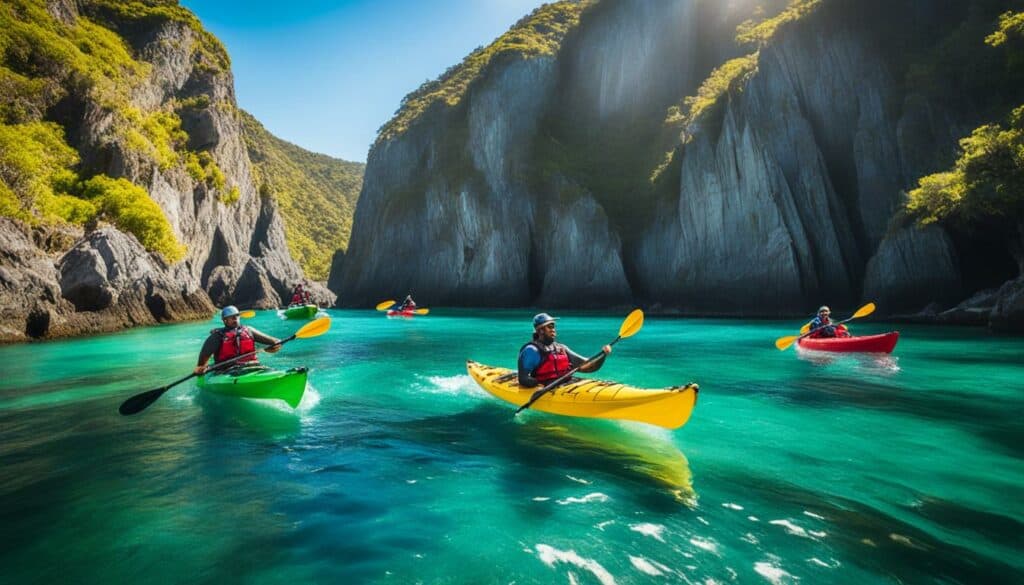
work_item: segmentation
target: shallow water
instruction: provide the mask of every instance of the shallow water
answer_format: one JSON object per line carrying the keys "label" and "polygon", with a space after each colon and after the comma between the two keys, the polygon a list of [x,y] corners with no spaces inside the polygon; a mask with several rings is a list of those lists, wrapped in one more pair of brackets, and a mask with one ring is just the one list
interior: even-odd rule
{"label": "shallow water", "polygon": [[[528,411],[513,420],[512,409],[479,389],[464,371],[465,359],[511,367],[529,329],[530,311],[439,310],[422,319],[389,319],[370,311],[330,311],[334,326],[325,336],[292,342],[265,364],[310,367],[310,386],[297,412],[280,404],[202,396],[191,382],[178,386],[142,414],[121,418],[116,408],[126,397],[187,375],[203,338],[218,321],[154,327],[85,339],[0,347],[0,536],[0,582],[435,583],[760,583],[1024,583],[1024,340],[992,336],[980,329],[904,326],[893,356],[840,356],[776,351],[774,338],[794,333],[801,323],[649,318],[640,333],[618,344],[599,376],[646,388],[700,382],[700,398],[689,424],[674,432],[638,424],[574,419]],[[614,339],[624,315],[576,314],[560,320],[560,339],[584,354]],[[266,310],[248,322],[268,333],[284,337],[301,325]],[[892,327],[862,319],[853,329],[860,334],[884,332]]]}

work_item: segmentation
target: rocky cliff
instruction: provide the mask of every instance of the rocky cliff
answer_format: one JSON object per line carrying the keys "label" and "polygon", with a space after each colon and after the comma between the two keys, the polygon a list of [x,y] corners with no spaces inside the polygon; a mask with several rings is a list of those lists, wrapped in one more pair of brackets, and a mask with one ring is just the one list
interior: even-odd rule
{"label": "rocky cliff", "polygon": [[[1020,274],[1004,244],[948,232],[938,225],[919,230],[901,217],[904,194],[920,176],[937,171],[954,159],[958,137],[1017,98],[1020,92],[996,83],[966,87],[964,71],[978,62],[942,63],[943,51],[971,40],[955,36],[994,25],[1006,2],[859,2],[851,0],[798,0],[786,3],[606,0],[558,5],[576,7],[579,15],[546,54],[503,51],[504,37],[491,46],[500,54],[480,69],[459,99],[437,100],[410,115],[408,104],[397,115],[403,131],[384,131],[371,151],[349,251],[332,272],[330,284],[348,304],[358,305],[410,290],[424,303],[577,306],[640,303],[693,314],[782,315],[805,313],[823,301],[842,306],[875,299],[885,313],[916,311],[930,305],[949,307],[975,291],[1016,278]],[[519,23],[509,34],[543,30],[536,21],[545,19],[544,7]],[[681,103],[690,113],[681,129],[667,123],[666,110]],[[955,100],[929,88],[944,86],[963,95]],[[448,76],[429,89],[444,88]]]}
{"label": "rocky cliff", "polygon": [[[8,212],[14,219],[0,221],[0,340],[12,341],[107,331],[133,325],[192,318],[208,318],[218,306],[232,303],[247,308],[275,308],[303,273],[288,252],[281,216],[274,198],[260,195],[253,180],[226,52],[192,15],[172,1],[131,2],[52,0],[19,0],[0,8],[4,27],[2,76],[5,101],[39,106],[4,110],[3,127],[13,138],[0,153],[12,160],[19,146],[30,145],[28,129],[43,128],[70,147],[73,163],[58,171],[79,180],[44,180],[48,189],[34,192],[21,188],[31,173],[3,175],[7,196],[21,199],[21,209]],[[163,218],[148,216],[144,225],[137,220],[142,202],[127,203],[114,197],[135,185],[159,205]],[[165,222],[179,257],[143,244],[151,227]],[[332,303],[335,296],[321,286],[313,292],[320,303]],[[120,189],[95,195],[97,185]],[[82,220],[83,200],[89,211]]]}

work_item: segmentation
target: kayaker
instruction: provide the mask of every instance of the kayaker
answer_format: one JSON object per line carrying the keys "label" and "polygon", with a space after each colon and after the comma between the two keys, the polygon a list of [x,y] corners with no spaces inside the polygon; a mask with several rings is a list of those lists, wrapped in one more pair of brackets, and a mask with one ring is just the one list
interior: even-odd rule
{"label": "kayaker", "polygon": [[398,310],[399,312],[406,311],[414,311],[417,306],[415,302],[412,298],[411,293],[406,296]]}
{"label": "kayaker", "polygon": [[[257,342],[269,346],[264,350],[270,353],[276,353],[280,348],[280,340],[239,323],[239,310],[234,306],[228,305],[221,312],[222,321],[225,327],[212,330],[201,349],[197,365],[194,370],[195,375],[205,374],[208,369],[207,363],[212,355],[215,364],[245,353],[255,352]],[[251,355],[240,360],[236,364],[254,365],[259,363],[256,352]]]}
{"label": "kayaker", "polygon": [[[518,359],[518,379],[520,386],[533,387],[550,383],[586,361],[586,358],[574,352],[566,346],[555,341],[556,331],[555,318],[546,313],[539,313],[533,319],[534,332],[532,341],[521,347]],[[578,371],[582,372],[594,372],[600,369],[611,350],[610,344],[602,348],[603,355],[594,362]]]}
{"label": "kayaker", "polygon": [[830,308],[827,306],[823,306],[818,309],[816,317],[811,322],[810,329],[813,333],[807,337],[816,338],[850,337],[850,334],[845,325],[841,324],[833,325],[830,316]]}
{"label": "kayaker", "polygon": [[306,304],[310,303],[310,294],[304,290],[301,283],[295,286],[289,305],[290,306]]}

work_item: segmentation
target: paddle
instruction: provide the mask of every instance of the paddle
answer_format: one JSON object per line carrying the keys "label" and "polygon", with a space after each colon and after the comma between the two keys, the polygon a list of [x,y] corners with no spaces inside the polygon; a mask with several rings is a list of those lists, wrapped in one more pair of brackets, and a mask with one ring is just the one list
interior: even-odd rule
{"label": "paddle", "polygon": [[427,315],[429,312],[429,308],[419,308],[412,311],[416,314],[419,315]]}
{"label": "paddle", "polygon": [[[787,349],[796,341],[812,334],[824,328],[825,327],[821,327],[797,336],[789,336],[781,337],[776,340],[775,345],[780,351]],[[856,311],[853,316],[838,322],[830,324],[832,326],[843,324],[852,320],[869,315],[875,311],[875,304],[870,302]]]}
{"label": "paddle", "polygon": [[[517,409],[513,416],[528,408],[542,396],[556,387],[575,373],[582,368],[590,364],[605,354],[602,351],[547,385],[533,393],[529,401]],[[619,334],[609,345],[613,345],[622,339],[630,337],[637,333],[642,328],[644,315],[641,309],[636,309],[627,316],[620,327]]]}
{"label": "paddle", "polygon": [[[150,390],[133,396],[123,402],[119,408],[119,413],[126,416],[135,414],[145,409],[157,400],[169,389],[196,376],[194,372],[168,385]],[[294,334],[274,344],[279,347],[296,338],[308,338],[318,336],[328,331],[331,324],[330,318],[325,317],[315,320],[303,326]],[[259,352],[261,350],[256,350],[229,359],[211,366],[208,371],[218,369]]]}
{"label": "paddle", "polygon": [[376,311],[385,311],[389,309],[397,303],[393,300],[387,300],[381,302],[376,305]]}

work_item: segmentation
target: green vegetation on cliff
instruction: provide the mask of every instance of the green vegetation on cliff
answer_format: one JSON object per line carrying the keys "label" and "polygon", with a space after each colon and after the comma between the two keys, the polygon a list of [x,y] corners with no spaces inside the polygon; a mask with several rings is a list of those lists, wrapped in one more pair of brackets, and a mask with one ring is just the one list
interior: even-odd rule
{"label": "green vegetation on cliff", "polygon": [[404,98],[395,116],[379,129],[377,141],[389,140],[405,132],[420,115],[433,105],[443,103],[448,106],[455,106],[461,101],[469,87],[485,70],[490,63],[500,58],[526,58],[556,54],[567,33],[575,28],[582,14],[598,0],[563,0],[541,6],[518,22],[490,45],[476,49],[459,64],[451,67],[435,80],[426,82]]}
{"label": "green vegetation on cliff", "polygon": [[326,281],[334,252],[339,249],[347,249],[355,207],[362,184],[365,165],[310,152],[272,135],[256,119],[246,112],[240,111],[245,139],[254,172],[255,181],[262,196],[271,197],[278,203],[283,216],[289,250],[309,278]]}
{"label": "green vegetation on cliff", "polygon": [[[921,224],[943,222],[970,229],[998,227],[1012,231],[1024,220],[1024,104],[1013,109],[1005,126],[995,123],[982,125],[959,142],[961,153],[951,169],[920,178],[917,188],[909,192],[906,210]],[[984,39],[987,44],[1004,52],[1006,72],[1009,77],[1020,74],[1019,68],[1024,66],[1024,13],[1007,12],[1000,17],[998,29]]]}
{"label": "green vegetation on cliff", "polygon": [[148,80],[152,66],[135,57],[130,37],[170,23],[180,23],[193,34],[192,57],[195,66],[219,75],[231,66],[223,46],[201,26],[197,18],[173,0],[94,0],[67,3],[63,17],[57,18],[44,0],[4,0],[0,8],[0,214],[31,224],[71,223],[90,226],[103,219],[134,235],[151,251],[159,252],[172,261],[181,258],[183,249],[162,212],[140,187],[130,188],[104,175],[78,177],[79,153],[67,142],[65,124],[76,126],[82,121],[55,113],[63,103],[109,117],[109,129],[102,140],[151,162],[162,171],[181,166],[194,179],[217,191],[219,201],[228,204],[238,197],[238,186],[228,189],[223,174],[208,152],[191,152],[178,110],[209,107],[209,100],[173,101],[156,111],[143,111],[131,102],[132,91]]}

